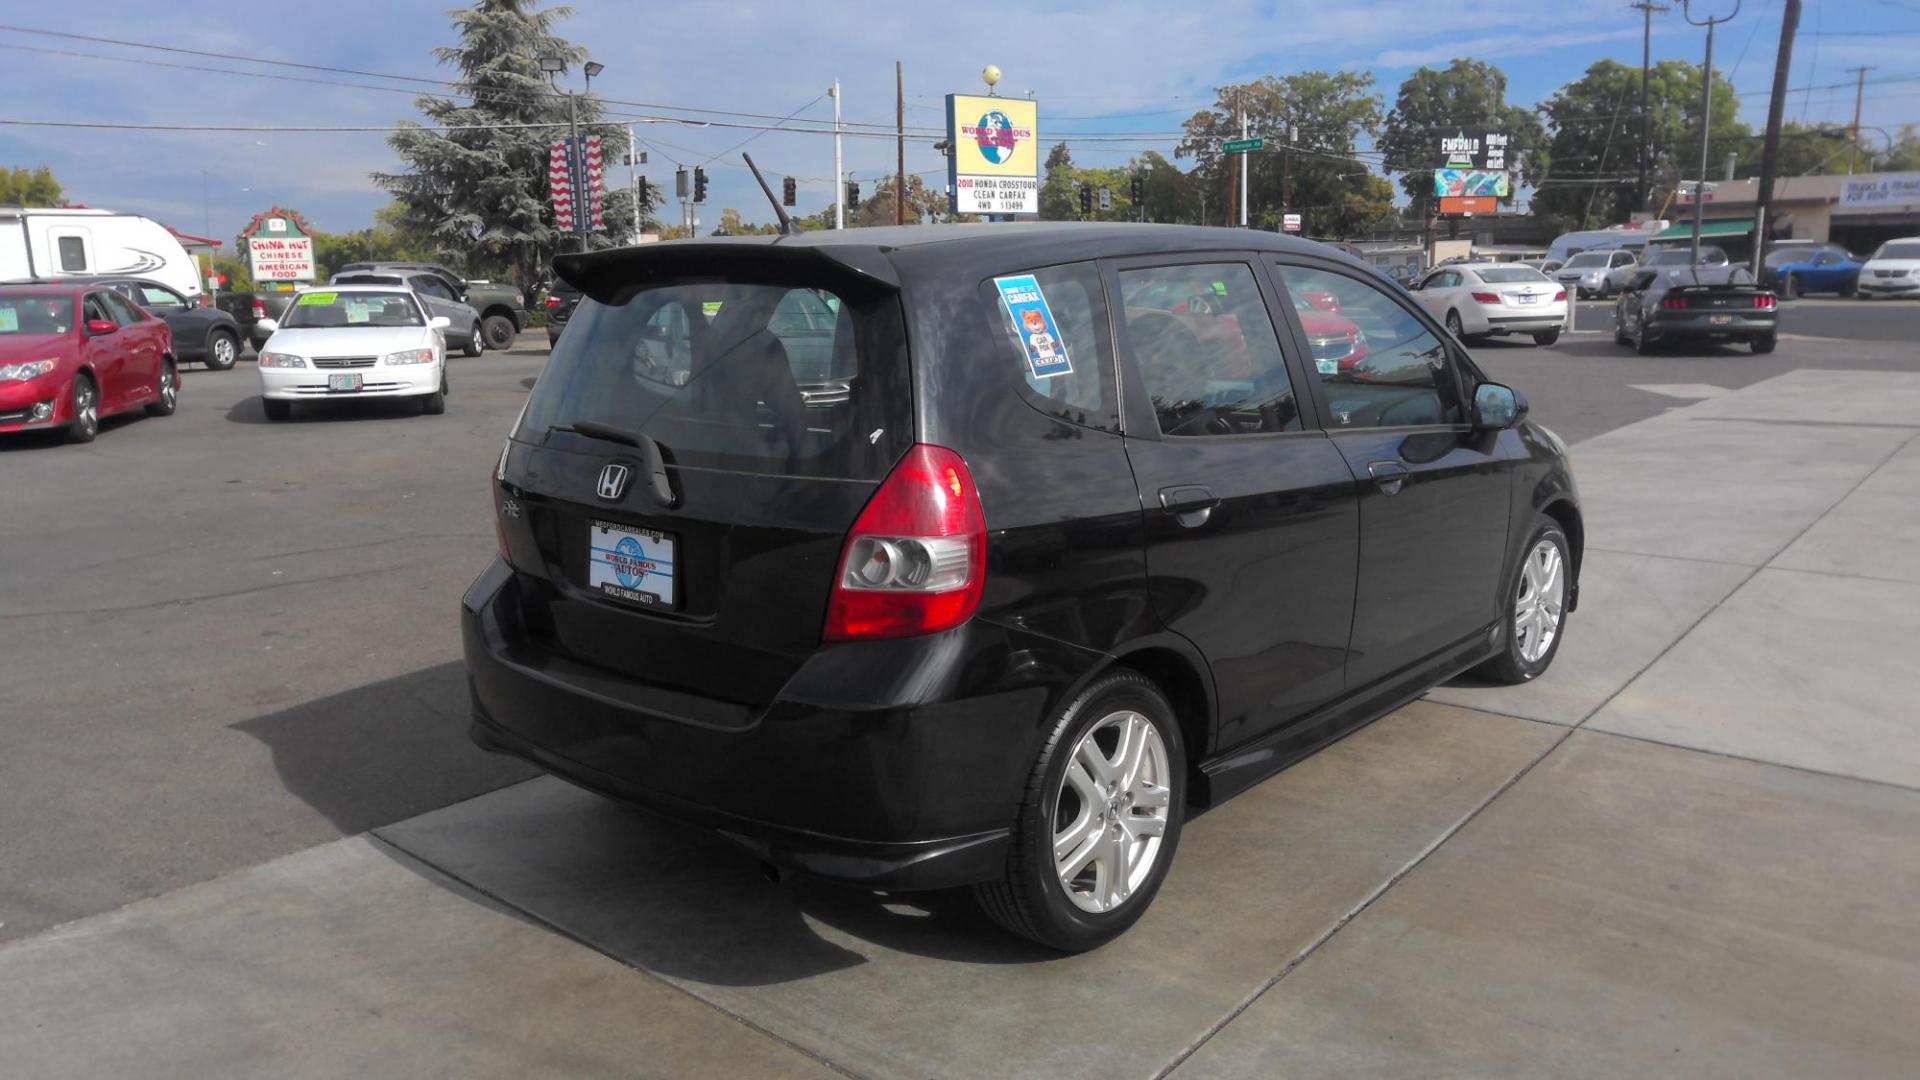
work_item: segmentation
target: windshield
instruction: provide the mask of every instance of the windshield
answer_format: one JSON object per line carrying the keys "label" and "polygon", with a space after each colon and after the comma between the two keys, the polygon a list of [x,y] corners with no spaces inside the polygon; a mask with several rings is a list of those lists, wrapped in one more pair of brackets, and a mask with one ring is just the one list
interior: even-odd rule
{"label": "windshield", "polygon": [[1594,267],[1605,267],[1609,265],[1610,252],[1586,252],[1574,256],[1563,265],[1564,268],[1571,269]]}
{"label": "windshield", "polygon": [[21,292],[0,292],[0,335],[30,335],[63,334],[70,332],[74,324],[74,303],[71,296]]}
{"label": "windshield", "polygon": [[1883,245],[1874,255],[1874,259],[1920,259],[1920,241],[1910,240],[1891,241]]}
{"label": "windshield", "polygon": [[518,438],[538,443],[583,420],[651,435],[674,464],[781,475],[878,480],[912,441],[910,400],[899,301],[893,293],[858,300],[819,288],[726,281],[643,287],[616,304],[582,299],[531,396]]}
{"label": "windshield", "polygon": [[279,325],[283,328],[408,327],[424,326],[425,322],[410,293],[397,291],[391,292],[358,291],[348,292],[315,291],[300,294],[289,307]]}
{"label": "windshield", "polygon": [[1485,284],[1501,284],[1544,281],[1549,280],[1538,272],[1528,267],[1519,266],[1478,270],[1477,274]]}

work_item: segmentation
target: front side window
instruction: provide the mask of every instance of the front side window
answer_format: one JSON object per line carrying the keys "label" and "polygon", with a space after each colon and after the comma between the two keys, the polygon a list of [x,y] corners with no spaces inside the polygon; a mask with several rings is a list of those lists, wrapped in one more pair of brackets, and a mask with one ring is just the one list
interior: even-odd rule
{"label": "front side window", "polygon": [[84,239],[81,236],[59,236],[57,243],[58,256],[62,270],[68,272],[85,272],[88,268]]}
{"label": "front side window", "polygon": [[142,322],[145,317],[131,301],[117,292],[110,292],[101,294],[116,322],[124,328]]}
{"label": "front side window", "polygon": [[993,308],[1006,342],[1004,354],[1020,367],[1025,400],[1040,411],[1069,423],[1110,431],[1120,430],[1104,296],[1097,266],[1089,261],[1048,267],[1000,277],[981,283],[981,298]]}
{"label": "front side window", "polygon": [[[1121,326],[1164,436],[1213,436],[1302,430],[1302,420],[1272,319],[1249,266],[1237,262],[1170,266],[1121,271],[1118,275],[1123,306]],[[1346,322],[1341,317],[1323,313],[1326,319]]]}
{"label": "front side window", "polygon": [[83,316],[88,323],[100,321],[116,322],[107,306],[104,298],[106,294],[102,293],[89,293],[86,297],[83,304]]}
{"label": "front side window", "polygon": [[424,326],[425,321],[413,296],[405,291],[365,291],[341,292],[314,290],[299,295],[288,308],[279,326],[290,329]]}
{"label": "front side window", "polygon": [[[1281,264],[1276,268],[1289,293],[1317,291],[1334,293],[1340,299],[1341,317],[1353,324],[1365,344],[1350,361],[1331,365],[1316,360],[1316,367],[1335,424],[1341,427],[1394,427],[1459,423],[1462,415],[1457,382],[1445,344],[1414,314],[1374,284],[1338,272]],[[1312,325],[1304,325],[1312,338]]]}
{"label": "front side window", "polygon": [[420,275],[414,277],[411,282],[414,289],[425,296],[451,301],[454,297],[450,290],[439,280],[429,275]]}

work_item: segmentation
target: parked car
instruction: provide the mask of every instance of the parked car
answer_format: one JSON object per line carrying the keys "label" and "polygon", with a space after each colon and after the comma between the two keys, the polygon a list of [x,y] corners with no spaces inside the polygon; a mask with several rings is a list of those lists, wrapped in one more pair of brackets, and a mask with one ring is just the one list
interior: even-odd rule
{"label": "parked car", "polygon": [[[1133,223],[914,227],[680,241],[556,257],[556,272],[584,293],[490,477],[501,550],[462,598],[474,741],[600,792],[715,828],[779,873],[797,870],[885,890],[972,886],[987,913],[1014,932],[1063,950],[1087,950],[1125,931],[1151,902],[1173,859],[1189,807],[1213,805],[1462,670],[1517,684],[1547,670],[1576,601],[1583,527],[1563,442],[1527,419],[1524,398],[1488,378],[1433,317],[1376,271],[1325,246],[1275,234]],[[844,395],[808,400],[777,317],[795,290],[833,298]],[[1371,345],[1366,376],[1315,364],[1296,295],[1329,292]]]}
{"label": "parked car", "polygon": [[1633,251],[1617,248],[1612,250],[1584,251],[1574,255],[1552,274],[1552,279],[1575,293],[1578,299],[1613,296],[1619,287],[1612,276],[1612,271],[1631,269],[1638,261]]}
{"label": "parked car", "polygon": [[1920,236],[1887,241],[1863,264],[1858,279],[1858,293],[1862,298],[1920,295]]}
{"label": "parked car", "polygon": [[1848,297],[1855,293],[1864,262],[1843,249],[1819,248],[1787,251],[1788,258],[1776,259],[1776,253],[1770,252],[1763,266],[1763,285],[1782,297],[1799,297],[1811,293],[1835,293]]}
{"label": "parked car", "polygon": [[1746,343],[1757,354],[1771,353],[1776,345],[1777,302],[1773,293],[1756,285],[1749,271],[1743,266],[1696,267],[1643,269],[1616,302],[1614,337],[1617,344],[1633,345],[1638,353],[1649,354],[1660,344],[1678,341],[1697,343]]}
{"label": "parked car", "polygon": [[479,357],[486,347],[480,314],[474,308],[455,297],[450,287],[438,275],[421,272],[352,271],[337,273],[330,279],[330,284],[349,284],[411,289],[431,317],[446,318],[448,325],[445,335],[447,346],[461,348],[465,357]]}
{"label": "parked car", "polygon": [[426,415],[444,414],[448,382],[445,364],[447,317],[431,314],[416,292],[403,286],[333,284],[299,291],[282,321],[268,320],[270,335],[258,363],[265,414],[269,420],[289,420],[293,402],[368,397],[410,397],[419,400]]}
{"label": "parked car", "polygon": [[562,281],[556,281],[550,286],[545,300],[546,320],[546,332],[550,348],[557,344],[559,338],[581,297],[580,291]]}
{"label": "parked car", "polygon": [[414,262],[360,262],[345,264],[336,270],[336,274],[360,271],[426,273],[433,275],[445,284],[455,300],[467,304],[479,314],[486,348],[504,352],[511,347],[519,332],[529,324],[525,292],[510,285],[481,280],[468,280],[448,268],[437,264]]}
{"label": "parked car", "polygon": [[245,333],[231,314],[216,307],[207,307],[160,282],[137,278],[99,278],[94,280],[113,289],[166,322],[172,334],[174,353],[180,363],[201,362],[211,370],[226,371],[235,366],[240,354]]}
{"label": "parked car", "polygon": [[240,329],[243,340],[257,351],[265,342],[270,333],[261,324],[263,320],[277,320],[283,316],[296,291],[293,286],[283,290],[233,290],[218,292],[212,305],[232,317]]}
{"label": "parked car", "polygon": [[174,413],[179,392],[178,366],[167,324],[99,284],[59,283],[0,286],[0,433],[64,428],[71,442],[92,442],[104,417],[140,409],[158,417]]}
{"label": "parked car", "polygon": [[1554,345],[1563,330],[1567,318],[1568,290],[1538,271],[1518,264],[1479,263],[1440,268],[1430,273],[1414,287],[1420,303],[1441,320],[1453,335],[1461,340],[1518,334],[1529,334],[1538,346]]}
{"label": "parked car", "polygon": [[[1291,299],[1306,335],[1311,356],[1318,372],[1323,375],[1362,370],[1372,350],[1364,332],[1356,323],[1330,312],[1307,296],[1297,292],[1292,294]],[[1331,298],[1333,294],[1322,294]]]}

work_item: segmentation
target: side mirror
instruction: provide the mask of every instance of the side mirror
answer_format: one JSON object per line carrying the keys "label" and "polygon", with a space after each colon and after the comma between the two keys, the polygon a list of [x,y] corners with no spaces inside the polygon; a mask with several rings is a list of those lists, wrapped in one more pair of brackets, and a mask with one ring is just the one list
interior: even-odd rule
{"label": "side mirror", "polygon": [[255,321],[255,327],[269,334],[276,333],[279,327],[276,319],[272,318],[263,318]]}
{"label": "side mirror", "polygon": [[114,333],[119,329],[118,324],[111,320],[93,319],[87,321],[85,325],[87,333],[91,336],[102,336]]}
{"label": "side mirror", "polygon": [[1474,426],[1485,431],[1509,428],[1519,423],[1529,409],[1524,398],[1511,388],[1501,384],[1488,382],[1479,384],[1474,392]]}
{"label": "side mirror", "polygon": [[436,316],[429,319],[428,326],[433,329],[444,330],[451,326],[451,319],[446,316]]}

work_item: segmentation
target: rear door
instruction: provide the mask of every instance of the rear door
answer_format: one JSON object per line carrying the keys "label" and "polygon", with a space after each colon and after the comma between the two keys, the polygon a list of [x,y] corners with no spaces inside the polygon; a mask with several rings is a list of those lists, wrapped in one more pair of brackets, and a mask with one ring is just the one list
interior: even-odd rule
{"label": "rear door", "polygon": [[1283,349],[1260,278],[1248,255],[1118,260],[1106,268],[1123,370],[1127,451],[1145,508],[1149,592],[1161,621],[1196,645],[1211,665],[1219,703],[1219,745],[1226,748],[1277,729],[1342,693],[1355,583],[1358,526],[1353,476],[1325,433],[1307,416],[1299,357]]}
{"label": "rear door", "polygon": [[[546,662],[610,673],[670,692],[695,722],[732,725],[769,700],[821,641],[826,608],[845,536],[878,484],[914,440],[906,345],[897,292],[814,264],[767,270],[748,253],[716,261],[700,279],[628,288],[581,302],[530,398],[505,458],[502,523],[518,582],[527,643]],[[654,489],[647,449],[575,429],[607,425],[654,440],[665,466],[666,496]]]}
{"label": "rear door", "polygon": [[1273,263],[1277,285],[1289,291],[1324,290],[1339,296],[1343,315],[1363,328],[1369,352],[1363,363],[1315,375],[1312,388],[1331,440],[1359,482],[1360,557],[1348,680],[1351,687],[1366,685],[1459,641],[1496,620],[1506,551],[1512,467],[1494,439],[1475,434],[1465,421],[1467,393],[1447,336],[1414,314],[1385,283],[1377,284],[1355,269],[1284,256]]}

